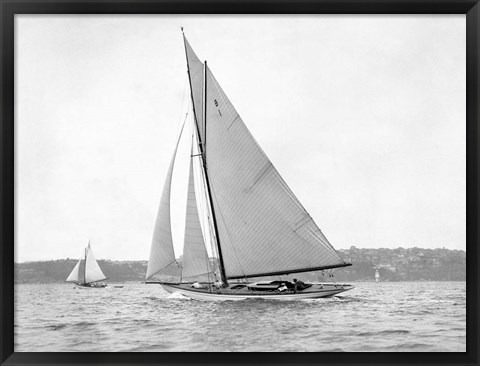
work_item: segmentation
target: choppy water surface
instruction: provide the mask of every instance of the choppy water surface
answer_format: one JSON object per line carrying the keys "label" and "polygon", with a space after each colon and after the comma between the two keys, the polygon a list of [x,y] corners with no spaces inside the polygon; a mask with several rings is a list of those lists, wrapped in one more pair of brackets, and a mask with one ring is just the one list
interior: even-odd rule
{"label": "choppy water surface", "polygon": [[159,352],[172,351],[369,351],[406,351],[410,352],[437,351],[466,352],[466,287],[464,282],[401,282],[397,283],[356,283],[357,288],[332,298],[292,301],[251,300],[215,303],[195,301],[167,294],[159,285],[125,284],[123,288],[87,289],[75,289],[69,284],[41,285],[15,285],[15,351],[97,351]]}

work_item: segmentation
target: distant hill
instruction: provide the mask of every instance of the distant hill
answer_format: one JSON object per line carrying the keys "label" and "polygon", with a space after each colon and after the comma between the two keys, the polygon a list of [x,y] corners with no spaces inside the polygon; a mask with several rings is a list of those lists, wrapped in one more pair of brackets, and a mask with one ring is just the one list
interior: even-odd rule
{"label": "distant hill", "polygon": [[360,281],[374,279],[374,274],[376,268],[382,281],[466,281],[466,252],[459,250],[411,248],[404,248],[388,249],[384,248],[376,249],[362,249],[352,246],[350,249],[338,251],[344,260],[354,265],[336,273],[337,280]]}
{"label": "distant hill", "polygon": [[[373,281],[376,268],[379,272],[381,281],[464,281],[466,277],[466,252],[458,250],[438,249],[406,248],[386,249],[361,249],[352,246],[349,250],[338,250],[338,254],[353,266],[334,270],[334,279],[339,282],[348,281]],[[76,264],[77,259],[61,259],[58,260],[16,263],[14,278],[16,283],[63,283]],[[147,261],[121,261],[97,260],[105,275],[109,278],[108,282],[144,282],[147,266]],[[326,270],[322,276],[322,272],[317,272],[298,274],[297,277],[304,280],[319,281],[330,280]]]}
{"label": "distant hill", "polygon": [[[16,263],[15,268],[14,279],[15,283],[57,283],[64,282],[77,263],[78,259],[60,259],[62,260],[43,261]],[[144,281],[147,267],[147,261],[121,261],[97,260],[102,270],[108,278],[108,282]]]}

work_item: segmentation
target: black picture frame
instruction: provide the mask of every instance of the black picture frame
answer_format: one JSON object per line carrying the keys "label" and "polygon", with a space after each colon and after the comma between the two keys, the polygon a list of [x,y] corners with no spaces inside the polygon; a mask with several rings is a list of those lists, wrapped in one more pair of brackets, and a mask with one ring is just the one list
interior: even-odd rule
{"label": "black picture frame", "polygon": [[[480,261],[478,254],[478,199],[479,111],[480,90],[479,85],[479,64],[480,6],[477,0],[382,0],[281,0],[277,1],[201,0],[96,0],[69,1],[65,0],[0,0],[1,46],[1,145],[0,160],[2,177],[0,194],[1,220],[0,228],[1,242],[0,301],[1,322],[0,341],[0,361],[2,365],[33,364],[196,364],[343,364],[397,364],[478,365],[478,327],[479,323],[478,288],[480,282],[477,265]],[[43,353],[14,353],[14,164],[14,15],[19,14],[151,14],[155,13],[178,14],[186,13],[195,14],[402,14],[466,14],[466,64],[467,77],[466,104],[467,204],[467,335],[466,352],[458,353],[284,353],[227,353],[223,354],[197,353],[64,353],[57,352]]]}

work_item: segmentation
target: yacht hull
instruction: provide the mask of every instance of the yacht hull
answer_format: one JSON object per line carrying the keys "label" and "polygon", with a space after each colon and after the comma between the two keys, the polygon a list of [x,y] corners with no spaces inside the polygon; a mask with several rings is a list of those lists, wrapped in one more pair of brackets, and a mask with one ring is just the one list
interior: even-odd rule
{"label": "yacht hull", "polygon": [[213,290],[203,289],[196,289],[188,287],[189,285],[182,284],[160,283],[163,289],[171,294],[176,293],[189,298],[202,301],[237,301],[251,299],[278,300],[293,300],[312,299],[332,296],[352,289],[356,286],[351,285],[315,284],[311,287],[305,290],[299,291],[297,293],[289,292],[265,291],[250,291],[246,288],[238,290],[224,289]]}

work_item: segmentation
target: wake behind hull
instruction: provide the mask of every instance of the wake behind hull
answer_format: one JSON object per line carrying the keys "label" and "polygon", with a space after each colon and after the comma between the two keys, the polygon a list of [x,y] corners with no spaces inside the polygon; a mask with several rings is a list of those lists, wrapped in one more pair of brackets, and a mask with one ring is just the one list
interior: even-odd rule
{"label": "wake behind hull", "polygon": [[348,285],[323,285],[321,289],[317,284],[306,290],[295,293],[290,292],[260,291],[254,291],[242,290],[238,291],[227,289],[222,289],[215,291],[202,290],[190,288],[180,284],[172,284],[160,283],[163,289],[171,294],[176,293],[189,298],[202,301],[237,301],[251,299],[278,300],[293,300],[312,299],[332,296],[354,288],[356,286]]}

